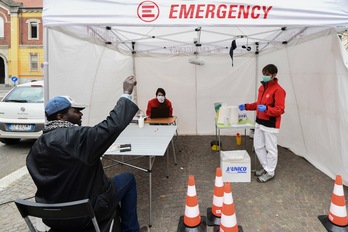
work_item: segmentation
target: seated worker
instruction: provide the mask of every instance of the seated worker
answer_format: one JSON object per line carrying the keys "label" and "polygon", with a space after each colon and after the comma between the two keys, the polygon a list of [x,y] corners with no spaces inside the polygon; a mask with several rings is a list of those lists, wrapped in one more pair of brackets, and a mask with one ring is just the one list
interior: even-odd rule
{"label": "seated worker", "polygon": [[[128,125],[138,110],[138,106],[131,101],[131,94],[136,83],[135,77],[129,76],[123,83],[123,93],[105,120],[93,126],[81,126],[83,105],[76,104],[71,98],[64,96],[58,96],[49,100],[44,108],[47,120],[42,134],[33,145],[26,159],[26,164],[30,174],[37,188],[35,196],[36,202],[45,203],[59,203],[86,199],[90,200],[98,222],[108,221],[114,213],[120,202],[121,227],[123,231],[150,231],[147,226],[139,228],[137,212],[137,196],[136,181],[134,175],[130,173],[122,173],[111,178],[106,176],[100,158],[121,133]],[[83,231],[93,225],[90,219],[83,218],[70,220],[43,220],[45,224],[55,231]]]}
{"label": "seated worker", "polygon": [[148,117],[151,117],[151,112],[152,108],[161,107],[169,107],[169,116],[172,117],[172,114],[173,110],[171,102],[165,97],[166,95],[165,90],[162,88],[158,88],[156,92],[156,98],[151,99],[148,103],[147,107],[146,114]]}

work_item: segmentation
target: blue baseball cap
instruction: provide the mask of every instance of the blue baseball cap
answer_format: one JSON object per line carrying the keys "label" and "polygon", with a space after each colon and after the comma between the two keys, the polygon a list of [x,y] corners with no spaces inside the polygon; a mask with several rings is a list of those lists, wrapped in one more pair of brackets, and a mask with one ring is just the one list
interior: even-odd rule
{"label": "blue baseball cap", "polygon": [[45,107],[45,112],[46,116],[50,116],[62,110],[66,109],[70,107],[75,108],[81,110],[85,109],[86,106],[85,105],[76,103],[71,97],[67,96],[58,96],[53,98],[48,101]]}

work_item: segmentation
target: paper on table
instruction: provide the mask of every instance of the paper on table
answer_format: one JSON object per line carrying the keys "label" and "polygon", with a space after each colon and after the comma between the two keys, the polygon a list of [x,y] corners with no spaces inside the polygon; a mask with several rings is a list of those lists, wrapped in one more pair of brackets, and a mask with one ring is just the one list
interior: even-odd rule
{"label": "paper on table", "polygon": [[[131,122],[132,123],[138,123],[139,117],[140,116],[134,116]],[[147,116],[145,116],[144,119],[145,121],[147,118]]]}

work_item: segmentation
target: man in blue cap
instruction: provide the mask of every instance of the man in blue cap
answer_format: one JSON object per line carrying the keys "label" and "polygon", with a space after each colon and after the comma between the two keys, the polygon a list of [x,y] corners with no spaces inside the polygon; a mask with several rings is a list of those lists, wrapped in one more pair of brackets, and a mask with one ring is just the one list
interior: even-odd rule
{"label": "man in blue cap", "polygon": [[[122,231],[150,231],[147,226],[139,228],[137,213],[137,194],[135,176],[130,173],[124,173],[110,178],[106,176],[100,159],[105,152],[127,126],[139,109],[131,100],[131,95],[136,84],[135,76],[129,76],[123,83],[123,93],[107,118],[93,127],[81,126],[82,112],[85,106],[77,103],[67,96],[60,96],[50,99],[45,106],[45,112],[48,122],[44,127],[43,134],[32,147],[27,157],[27,167],[37,188],[35,200],[42,203],[58,203],[79,200],[89,198],[92,204],[98,223],[110,219],[116,209],[117,205],[121,202],[121,221]],[[67,221],[57,220],[47,220],[43,222],[56,231],[81,231],[89,227],[91,222],[86,219],[75,219]]]}

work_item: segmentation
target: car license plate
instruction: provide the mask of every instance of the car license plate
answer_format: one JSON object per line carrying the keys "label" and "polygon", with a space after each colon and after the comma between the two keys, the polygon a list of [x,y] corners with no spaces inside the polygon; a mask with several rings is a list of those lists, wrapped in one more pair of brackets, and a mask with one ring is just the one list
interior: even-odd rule
{"label": "car license plate", "polygon": [[34,125],[30,124],[9,124],[8,127],[9,130],[14,131],[32,131],[34,129]]}

